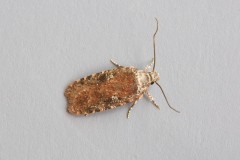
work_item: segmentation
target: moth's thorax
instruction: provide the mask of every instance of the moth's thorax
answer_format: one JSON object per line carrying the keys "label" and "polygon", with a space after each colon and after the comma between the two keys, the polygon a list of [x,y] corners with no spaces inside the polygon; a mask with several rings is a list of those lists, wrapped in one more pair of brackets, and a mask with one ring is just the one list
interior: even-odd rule
{"label": "moth's thorax", "polygon": [[159,80],[160,78],[158,73],[154,71],[152,72],[147,72],[143,70],[138,70],[137,73],[137,77],[140,83],[141,82],[143,84],[149,84],[147,83],[151,84],[151,82],[154,82]]}
{"label": "moth's thorax", "polygon": [[147,72],[143,70],[137,70],[136,76],[137,80],[138,88],[138,93],[144,93],[151,84],[151,83],[156,81],[160,79],[159,76],[159,74],[158,73],[154,71],[155,72]]}

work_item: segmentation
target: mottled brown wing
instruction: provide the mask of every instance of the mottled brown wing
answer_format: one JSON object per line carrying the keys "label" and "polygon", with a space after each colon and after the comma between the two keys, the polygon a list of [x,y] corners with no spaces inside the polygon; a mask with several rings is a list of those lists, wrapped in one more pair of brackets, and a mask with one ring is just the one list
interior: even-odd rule
{"label": "mottled brown wing", "polygon": [[109,109],[116,108],[117,106],[121,106],[127,103],[135,101],[138,97],[137,92],[136,74],[136,69],[132,67],[123,67],[115,69],[104,71],[100,73],[94,74],[81,79],[70,84],[65,91],[65,95],[67,99],[68,103],[68,111],[73,114],[79,115],[83,114],[86,115],[91,113],[100,112]]}

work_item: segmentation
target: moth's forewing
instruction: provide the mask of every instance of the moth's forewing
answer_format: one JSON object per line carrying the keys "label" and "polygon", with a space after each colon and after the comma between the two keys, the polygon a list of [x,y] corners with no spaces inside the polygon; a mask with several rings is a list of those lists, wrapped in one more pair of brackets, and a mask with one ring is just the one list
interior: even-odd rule
{"label": "moth's forewing", "polygon": [[125,104],[130,102],[134,102],[136,100],[141,96],[137,93],[138,89],[136,75],[137,69],[132,67],[122,67],[116,69],[104,71],[100,73],[94,74],[81,79],[70,84],[65,91],[65,95],[67,99],[68,103],[68,111],[73,114],[79,115],[82,114],[86,115],[92,113],[103,111],[109,109],[116,108],[117,106],[121,106]]}

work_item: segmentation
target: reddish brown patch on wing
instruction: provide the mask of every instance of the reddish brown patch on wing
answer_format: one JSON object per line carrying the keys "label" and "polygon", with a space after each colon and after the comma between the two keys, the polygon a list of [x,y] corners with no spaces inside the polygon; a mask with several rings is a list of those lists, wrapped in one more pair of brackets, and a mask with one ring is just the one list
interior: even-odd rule
{"label": "reddish brown patch on wing", "polygon": [[80,114],[84,114],[86,115],[91,113],[103,111],[109,109],[115,108],[124,104],[135,101],[137,98],[137,86],[135,74],[136,69],[132,68],[127,68],[123,67],[125,68],[120,68],[106,71],[89,76],[74,82],[68,86],[65,91],[65,95],[67,99],[68,103],[68,111],[73,114],[79,115]]}

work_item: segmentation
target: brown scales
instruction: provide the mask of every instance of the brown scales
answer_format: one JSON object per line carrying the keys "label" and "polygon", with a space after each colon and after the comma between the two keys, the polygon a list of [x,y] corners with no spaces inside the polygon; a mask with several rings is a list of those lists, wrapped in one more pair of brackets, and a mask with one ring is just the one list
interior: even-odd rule
{"label": "brown scales", "polygon": [[94,74],[81,79],[70,84],[65,91],[65,95],[67,99],[68,103],[68,111],[73,114],[78,115],[84,114],[85,115],[92,113],[98,112],[118,107],[130,102],[133,102],[141,96],[137,92],[138,88],[136,80],[136,69],[131,67],[121,67],[116,69],[104,71],[100,73]]}

